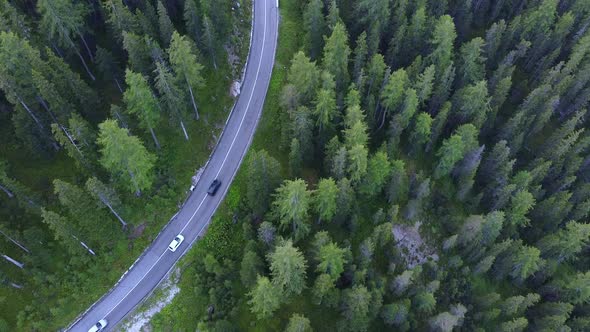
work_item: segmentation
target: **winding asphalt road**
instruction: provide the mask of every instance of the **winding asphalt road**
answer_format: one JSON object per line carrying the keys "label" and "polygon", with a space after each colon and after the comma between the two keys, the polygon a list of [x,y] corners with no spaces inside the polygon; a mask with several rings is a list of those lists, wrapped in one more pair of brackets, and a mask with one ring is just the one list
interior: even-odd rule
{"label": "winding asphalt road", "polygon": [[[210,221],[213,214],[224,197],[236,173],[252,139],[261,114],[273,67],[278,33],[278,0],[254,0],[254,13],[251,46],[241,93],[229,118],[219,142],[191,195],[174,219],[166,226],[133,266],[114,287],[66,329],[70,331],[86,331],[99,320],[103,318],[108,319],[108,325],[105,331],[110,331],[155,288],[192,244],[202,235]],[[166,248],[177,234],[182,234],[186,239],[174,253]],[[221,180],[222,184],[216,196],[208,196],[206,192],[211,182],[216,178]]]}

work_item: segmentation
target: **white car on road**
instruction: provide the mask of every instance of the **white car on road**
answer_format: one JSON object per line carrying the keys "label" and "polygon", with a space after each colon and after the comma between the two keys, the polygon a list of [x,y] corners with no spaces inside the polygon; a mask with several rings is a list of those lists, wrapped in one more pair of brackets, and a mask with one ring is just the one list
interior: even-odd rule
{"label": "white car on road", "polygon": [[183,236],[179,234],[174,239],[170,244],[168,248],[170,251],[175,252],[176,250],[184,240],[184,238]]}
{"label": "white car on road", "polygon": [[108,324],[107,320],[106,319],[102,319],[99,321],[88,330],[88,332],[98,332],[103,330]]}

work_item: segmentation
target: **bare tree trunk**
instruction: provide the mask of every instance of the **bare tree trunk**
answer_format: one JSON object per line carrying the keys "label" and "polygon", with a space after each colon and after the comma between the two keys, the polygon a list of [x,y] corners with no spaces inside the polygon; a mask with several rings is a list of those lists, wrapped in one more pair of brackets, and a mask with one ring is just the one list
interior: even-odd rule
{"label": "bare tree trunk", "polygon": [[[367,88],[367,92],[365,98],[365,100],[369,100],[367,99],[369,98],[373,83],[374,83],[374,78],[371,78],[371,79]],[[361,87],[359,84],[359,88]]]}
{"label": "bare tree trunk", "polygon": [[127,122],[123,121],[123,119],[119,113],[115,111],[114,114],[117,118],[118,122],[120,123],[123,128],[128,128]]}
{"label": "bare tree trunk", "polygon": [[[211,52],[214,68],[217,72],[218,68],[216,60],[216,53],[214,45],[211,45]],[[211,44],[213,43],[211,42],[210,42]]]}
{"label": "bare tree trunk", "polygon": [[95,77],[90,70],[86,63],[86,62],[71,39],[69,37],[68,40],[69,41],[71,46],[74,51],[78,56],[82,63],[87,73],[90,77],[92,81],[95,81],[96,79]]}
{"label": "bare tree trunk", "polygon": [[87,73],[90,77],[92,81],[95,81],[96,79],[95,77],[90,70],[87,65],[85,61],[79,52],[76,49],[75,53],[77,54],[81,61]]}
{"label": "bare tree trunk", "polygon": [[79,148],[70,134],[65,127],[58,123],[58,125],[62,130],[71,143],[75,148],[82,158],[83,160],[84,156],[82,152]]}
{"label": "bare tree trunk", "polygon": [[119,79],[113,78],[114,81],[117,87],[121,94],[122,92],[123,94],[123,90],[118,80]]}
{"label": "bare tree trunk", "polygon": [[379,130],[383,127],[383,126],[385,122],[388,111],[388,109],[387,107],[383,113],[383,115],[382,120],[380,126],[376,129]]}
{"label": "bare tree trunk", "polygon": [[99,196],[102,203],[106,205],[109,209],[116,217],[120,222],[122,224],[123,228],[127,228],[127,224],[113,208],[109,202],[104,197],[100,196]]}
{"label": "bare tree trunk", "polygon": [[83,154],[66,128],[61,124],[52,111],[51,111],[43,98],[39,96],[37,96],[38,101],[42,104],[43,108],[47,111],[52,119],[64,133],[70,142],[74,147],[83,159]]}
{"label": "bare tree trunk", "polygon": [[482,4],[483,1],[481,0],[475,0],[472,4],[472,8],[473,12],[477,12],[480,8]]}
{"label": "bare tree trunk", "polygon": [[362,82],[364,75],[364,70],[365,69],[361,68],[359,74],[358,72],[358,76],[352,81],[355,83],[359,90],[359,93],[363,93],[362,92],[360,87],[362,86]]}
{"label": "bare tree trunk", "polygon": [[82,41],[82,42],[84,45],[90,60],[92,61],[90,62],[94,62],[94,59],[89,47],[85,39],[81,33],[79,32],[78,31],[78,35]]}
{"label": "bare tree trunk", "polygon": [[79,242],[88,252],[94,256],[96,256],[95,252],[90,248],[82,241],[79,240],[76,236],[72,235],[72,236],[75,240],[79,241]]}
{"label": "bare tree trunk", "polygon": [[63,59],[64,57],[60,49],[53,43],[52,42],[52,46],[57,54],[58,54],[59,57]]}
{"label": "bare tree trunk", "polygon": [[39,119],[36,117],[32,111],[24,101],[17,95],[17,100],[18,98],[19,102],[28,113],[35,122],[39,128],[43,131],[45,130]]}
{"label": "bare tree trunk", "polygon": [[189,139],[189,136],[188,135],[184,124],[182,119],[180,119],[180,125],[183,131],[185,138],[188,142]]}
{"label": "bare tree trunk", "polygon": [[373,121],[378,121],[380,117],[381,107],[380,102],[377,102],[375,108],[373,115]]}
{"label": "bare tree trunk", "polygon": [[[383,80],[376,99],[375,102],[375,106],[374,119],[377,120],[381,107],[381,95],[382,95],[385,88],[389,81],[390,75],[390,70],[386,69]],[[386,107],[386,112],[388,111],[388,107]]]}
{"label": "bare tree trunk", "polygon": [[48,135],[49,139],[50,139],[51,143],[55,150],[60,150],[59,146],[52,137],[51,135],[46,132],[45,127],[41,124],[40,120],[36,117],[32,111],[24,101],[17,94],[17,98],[19,102],[35,122],[37,125],[40,131]]}
{"label": "bare tree trunk", "polygon": [[6,255],[2,254],[1,256],[5,258],[8,261],[15,265],[21,269],[25,268],[24,267],[24,263],[22,263]]}
{"label": "bare tree trunk", "polygon": [[18,289],[22,289],[23,287],[24,286],[11,282],[9,282],[9,285],[14,288]]}
{"label": "bare tree trunk", "polygon": [[80,243],[88,252],[94,256],[96,256],[95,252],[84,243],[85,242],[80,241]]}
{"label": "bare tree trunk", "polygon": [[150,127],[149,129],[154,141],[157,148],[159,150],[161,147],[154,131],[153,128]]}
{"label": "bare tree trunk", "polygon": [[18,246],[19,247],[26,252],[30,254],[30,252],[24,245],[20,244],[20,243],[9,236],[1,230],[0,229],[0,234],[1,234],[7,238],[12,242]]}
{"label": "bare tree trunk", "polygon": [[47,104],[43,98],[41,96],[37,95],[36,97],[39,102],[48,113],[53,121],[54,123],[58,123],[58,121],[53,113],[49,108]]}
{"label": "bare tree trunk", "polygon": [[191,98],[191,100],[195,113],[196,120],[199,120],[200,117],[198,111],[194,96],[191,85],[189,84],[188,79],[187,80],[185,76],[185,80],[188,86]]}
{"label": "bare tree trunk", "polygon": [[0,185],[0,189],[6,193],[7,194],[9,198],[13,198],[14,196],[14,195],[11,191],[1,184]]}
{"label": "bare tree trunk", "polygon": [[130,170],[128,170],[129,173],[131,177],[133,184],[136,189],[136,195],[137,197],[141,196],[141,191],[138,185],[136,179],[135,181],[135,176],[133,172]]}
{"label": "bare tree trunk", "polygon": [[[174,107],[175,110],[178,115],[180,123],[180,125],[184,134],[186,140],[188,141],[189,139],[185,126],[182,119],[182,115],[178,109],[179,108]],[[164,81],[168,93],[172,93],[172,88],[171,90],[170,86],[167,81]]]}
{"label": "bare tree trunk", "polygon": [[21,195],[29,204],[30,205],[36,208],[39,208],[40,207],[39,204],[38,204],[32,200],[32,199],[25,195]]}

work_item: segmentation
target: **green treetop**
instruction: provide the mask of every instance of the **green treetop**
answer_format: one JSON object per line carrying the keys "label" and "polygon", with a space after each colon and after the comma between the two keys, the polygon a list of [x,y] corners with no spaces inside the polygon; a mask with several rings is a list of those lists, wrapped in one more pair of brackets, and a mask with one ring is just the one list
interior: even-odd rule
{"label": "green treetop", "polygon": [[248,302],[251,306],[250,310],[256,315],[258,319],[262,319],[270,317],[279,307],[281,302],[281,296],[280,289],[273,284],[267,277],[258,276],[256,285],[249,294],[250,299]]}
{"label": "green treetop", "polygon": [[158,102],[151,89],[145,77],[139,73],[135,73],[128,69],[126,71],[126,83],[128,87],[125,91],[123,97],[128,111],[138,117],[140,126],[151,133],[154,142],[159,149],[160,146],[155,134],[154,129],[158,124],[160,117],[160,108]]}
{"label": "green treetop", "polygon": [[248,182],[247,184],[246,195],[247,204],[257,216],[263,216],[271,205],[271,195],[280,184],[281,180],[280,171],[280,164],[276,159],[271,156],[265,150],[253,151],[247,162]]}
{"label": "green treetop", "polygon": [[442,15],[437,21],[433,33],[433,37],[431,41],[434,47],[434,51],[430,55],[432,62],[436,67],[436,72],[443,73],[452,63],[453,52],[455,39],[457,35],[455,29],[455,25],[451,16],[447,15]]}
{"label": "green treetop", "polygon": [[460,79],[463,86],[481,81],[485,78],[485,57],[481,56],[485,42],[481,37],[477,37],[462,45],[460,52],[461,56],[461,74]]}
{"label": "green treetop", "polygon": [[158,20],[160,35],[161,42],[166,46],[170,44],[171,39],[172,35],[175,30],[174,26],[171,21],[168,15],[167,10],[162,1],[158,1],[157,8]]}
{"label": "green treetop", "polygon": [[317,188],[314,193],[314,209],[318,216],[318,221],[331,221],[336,213],[337,207],[337,202],[338,188],[335,181],[331,178],[321,179],[318,184]]}
{"label": "green treetop", "polygon": [[348,66],[348,60],[351,51],[348,45],[348,35],[345,26],[341,23],[337,23],[334,28],[330,37],[326,40],[326,44],[324,50],[323,64],[325,69],[329,71],[334,77],[336,84],[336,91],[343,91],[348,84],[349,79]]}
{"label": "green treetop", "polygon": [[324,43],[324,35],[326,31],[326,24],[323,12],[324,1],[320,0],[310,0],[303,11],[303,17],[305,33],[304,39],[306,47],[312,59],[317,59],[321,54]]}
{"label": "green treetop", "polygon": [[285,330],[285,332],[313,332],[310,321],[305,316],[298,314],[293,314],[289,320],[289,322]]}
{"label": "green treetop", "polygon": [[320,74],[315,63],[308,58],[302,51],[298,51],[294,56],[291,62],[291,66],[288,75],[288,80],[294,86],[298,96],[299,102],[303,104],[307,103],[312,100],[317,92],[317,90],[320,81]]}
{"label": "green treetop", "polygon": [[296,241],[302,239],[309,231],[308,216],[311,199],[311,192],[307,190],[307,185],[305,181],[301,179],[287,180],[276,190],[275,199],[273,203],[273,209],[275,216],[279,219],[280,227],[284,230],[291,228],[292,236]]}
{"label": "green treetop", "polygon": [[343,295],[343,309],[342,314],[344,319],[340,322],[339,327],[345,331],[366,331],[370,321],[369,317],[370,311],[369,313],[371,298],[371,294],[365,286],[360,285],[356,285],[351,288],[346,290]]}
{"label": "green treetop", "polygon": [[79,52],[77,47],[74,43],[72,36],[77,35],[83,42],[91,60],[93,60],[92,54],[83,36],[83,31],[85,24],[85,17],[87,10],[82,3],[75,3],[70,0],[41,0],[37,2],[37,7],[41,15],[41,23],[40,21],[41,30],[47,32],[49,39],[57,41],[59,45],[72,49],[78,56],[91,79],[96,80],[88,67],[85,60]]}
{"label": "green treetop", "polygon": [[306,271],[307,263],[302,253],[295,246],[294,248],[291,240],[287,240],[281,245],[277,246],[273,252],[268,257],[270,264],[270,269],[272,277],[272,283],[281,289],[288,298],[288,296],[300,294],[305,287]]}
{"label": "green treetop", "polygon": [[153,172],[155,156],[148,152],[138,137],[129,135],[128,130],[119,127],[116,120],[106,120],[99,125],[100,132],[99,133],[98,142],[102,156],[100,160],[101,164],[114,176],[118,178],[123,186],[139,195],[142,190],[150,189],[153,181]]}
{"label": "green treetop", "polygon": [[452,170],[454,166],[463,156],[465,152],[465,144],[460,136],[454,133],[450,138],[445,140],[442,145],[437,154],[439,158],[439,162],[436,167],[434,173],[434,177],[437,179],[449,174]]}
{"label": "green treetop", "polygon": [[170,59],[170,62],[179,79],[183,81],[186,85],[188,89],[192,105],[195,112],[195,116],[198,121],[199,115],[197,107],[196,98],[195,94],[197,89],[203,87],[205,83],[201,73],[203,66],[197,61],[197,57],[195,53],[196,47],[192,41],[184,36],[180,36],[175,30],[171,37],[170,47],[168,51]]}
{"label": "green treetop", "polygon": [[336,281],[344,270],[344,265],[346,262],[345,256],[346,250],[337,246],[337,245],[331,242],[320,248],[317,259],[319,263],[317,267],[317,272],[322,274],[324,273],[330,275],[333,282]]}
{"label": "green treetop", "polygon": [[389,179],[389,176],[391,172],[391,166],[386,153],[382,151],[377,151],[368,161],[367,173],[364,178],[361,187],[361,192],[372,197],[380,193]]}
{"label": "green treetop", "polygon": [[178,121],[183,132],[185,139],[189,139],[188,133],[184,124],[184,117],[187,110],[184,92],[178,85],[178,80],[163,62],[157,62],[155,71],[156,75],[155,84],[159,92],[164,105],[165,105],[170,115]]}

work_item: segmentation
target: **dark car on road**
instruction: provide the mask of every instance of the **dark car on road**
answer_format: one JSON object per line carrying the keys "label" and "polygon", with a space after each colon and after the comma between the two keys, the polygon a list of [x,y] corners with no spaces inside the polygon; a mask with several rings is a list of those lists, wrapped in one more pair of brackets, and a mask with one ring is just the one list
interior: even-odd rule
{"label": "dark car on road", "polygon": [[214,196],[218,190],[221,184],[221,181],[217,179],[215,179],[211,184],[208,189],[207,192],[209,195]]}

